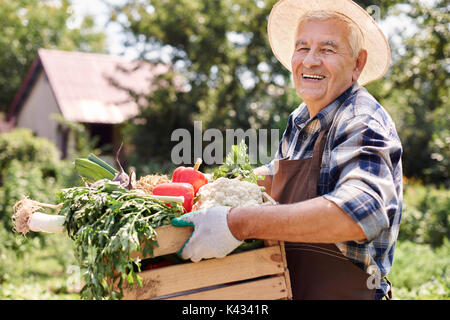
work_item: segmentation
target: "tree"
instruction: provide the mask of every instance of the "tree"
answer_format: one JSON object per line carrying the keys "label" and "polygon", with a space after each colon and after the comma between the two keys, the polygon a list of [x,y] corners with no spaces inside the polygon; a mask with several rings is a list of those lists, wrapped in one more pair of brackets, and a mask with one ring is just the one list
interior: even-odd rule
{"label": "tree", "polygon": [[400,46],[393,49],[393,65],[390,70],[378,93],[383,104],[390,107],[391,112],[394,116],[404,149],[403,162],[405,176],[419,179],[424,182],[437,184],[444,183],[450,186],[450,100],[450,69],[448,64],[450,50],[448,40],[450,36],[449,28],[450,18],[448,1],[444,0],[433,1],[427,4],[422,1],[415,0],[410,2],[409,6],[394,9],[392,14],[406,13],[416,25],[417,30],[412,36],[405,38]]}
{"label": "tree", "polygon": [[51,1],[27,0],[2,0],[0,8],[0,23],[2,32],[0,34],[0,112],[6,112],[13,100],[26,74],[37,54],[38,48],[52,48],[66,50],[75,50],[100,52],[105,50],[105,35],[94,30],[94,22],[92,17],[85,17],[79,26],[71,28],[69,23],[73,17],[73,13],[69,0]]}
{"label": "tree", "polygon": [[[202,120],[203,129],[214,128],[221,130],[228,128],[269,128],[278,127],[282,130],[290,112],[300,101],[295,95],[289,94],[293,89],[289,80],[289,73],[274,57],[268,42],[266,30],[268,15],[275,1],[222,0],[218,1],[186,0],[158,0],[154,1],[130,1],[113,9],[112,21],[120,22],[128,36],[127,45],[142,48],[139,58],[155,62],[168,63],[173,66],[174,73],[181,74],[185,82],[183,91],[173,90],[173,86],[161,86],[147,98],[148,103],[134,122],[128,128],[126,136],[131,136],[130,142],[136,146],[135,155],[144,162],[169,160],[170,150],[174,144],[170,140],[170,133],[177,128],[186,128],[192,131],[194,120]],[[165,74],[161,79],[165,83],[171,83],[175,75]]]}
{"label": "tree", "polygon": [[[159,89],[147,98],[148,104],[143,105],[142,112],[128,128],[126,134],[135,148],[134,156],[144,162],[169,160],[170,151],[175,143],[169,141],[171,132],[178,127],[192,129],[194,120],[203,120],[203,129],[214,127],[222,130],[229,128],[279,128],[282,134],[289,113],[301,102],[291,84],[289,72],[277,61],[272,52],[267,39],[267,19],[275,0],[218,0],[212,1],[190,0],[135,0],[114,8],[111,20],[120,22],[127,35],[127,45],[141,48],[140,59],[168,63],[173,67],[174,73],[163,75]],[[391,44],[393,52],[393,65],[385,77],[368,85],[369,91],[393,114],[404,146],[404,173],[410,177],[420,177],[430,181],[442,181],[448,179],[449,144],[448,129],[448,68],[445,63],[448,51],[448,15],[445,9],[445,0],[435,1],[427,5],[415,0],[409,5],[399,1],[355,1],[364,8],[380,9],[378,18],[383,19],[389,15],[397,15],[402,8],[413,8],[406,13],[417,23],[419,31],[398,48]],[[170,84],[176,72],[185,78],[185,90],[177,91]]]}

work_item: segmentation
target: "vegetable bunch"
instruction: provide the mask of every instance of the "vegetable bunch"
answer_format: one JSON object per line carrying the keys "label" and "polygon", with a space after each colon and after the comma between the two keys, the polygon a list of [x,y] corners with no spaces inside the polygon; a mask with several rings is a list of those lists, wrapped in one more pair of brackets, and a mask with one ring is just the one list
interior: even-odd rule
{"label": "vegetable bunch", "polygon": [[227,155],[224,163],[220,166],[214,170],[214,180],[223,177],[231,179],[237,178],[240,180],[255,183],[259,180],[263,179],[263,177],[257,175],[253,172],[253,168],[249,161],[249,157],[247,153],[247,147],[244,140],[242,140],[239,145],[233,145],[231,151]]}
{"label": "vegetable bunch", "polygon": [[[126,175],[118,159],[120,147],[115,159],[120,170],[115,169],[105,162],[92,154],[87,158],[76,159],[75,168],[85,182],[85,186],[74,187],[61,190],[58,194],[59,203],[55,205],[42,203],[26,198],[15,204],[13,220],[15,230],[25,235],[28,231],[51,232],[66,232],[74,242],[75,257],[83,271],[84,286],[81,292],[82,299],[120,299],[123,295],[124,284],[131,289],[136,285],[143,286],[139,274],[142,266],[140,258],[132,256],[132,252],[141,252],[144,258],[153,258],[153,248],[157,245],[155,228],[170,224],[170,220],[192,210],[195,195],[203,186],[207,187],[208,179],[198,170],[201,160],[192,168],[180,167],[173,173],[173,180],[159,176],[144,177],[137,181],[133,171]],[[238,180],[255,183],[260,177],[256,176],[248,160],[247,147],[243,140],[239,146],[234,146],[223,165],[214,171],[214,181],[221,177]],[[44,207],[59,211],[56,216],[37,212]],[[143,266],[154,268],[160,265],[153,264]],[[257,197],[262,198],[259,192]]]}
{"label": "vegetable bunch", "polygon": [[119,184],[107,180],[103,180],[96,183],[95,188],[89,187],[75,187],[62,190],[57,196],[63,205],[58,214],[66,216],[64,225],[69,235],[74,241],[75,256],[81,267],[85,269],[84,278],[85,285],[81,292],[82,298],[93,299],[103,299],[107,298],[118,299],[123,296],[123,285],[125,280],[131,289],[136,283],[142,287],[141,279],[135,271],[140,272],[140,258],[131,258],[131,252],[140,251],[145,256],[152,256],[154,246],[157,246],[155,228],[163,225],[170,224],[171,219],[180,215],[183,211],[181,204],[177,202],[170,203],[170,208],[166,203],[156,199],[148,197],[138,192],[128,190]]}

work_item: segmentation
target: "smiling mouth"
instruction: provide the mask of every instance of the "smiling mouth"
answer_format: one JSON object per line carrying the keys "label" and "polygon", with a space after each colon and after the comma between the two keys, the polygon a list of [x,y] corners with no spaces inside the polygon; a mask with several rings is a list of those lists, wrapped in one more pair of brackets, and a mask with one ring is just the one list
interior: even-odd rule
{"label": "smiling mouth", "polygon": [[315,74],[302,74],[302,78],[304,79],[311,80],[322,80],[326,77],[321,75]]}

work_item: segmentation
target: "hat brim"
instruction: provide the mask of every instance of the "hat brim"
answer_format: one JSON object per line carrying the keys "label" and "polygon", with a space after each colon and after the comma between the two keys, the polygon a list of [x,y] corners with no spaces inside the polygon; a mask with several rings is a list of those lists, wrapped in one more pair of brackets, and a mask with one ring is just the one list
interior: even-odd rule
{"label": "hat brim", "polygon": [[380,78],[387,72],[390,64],[390,48],[387,40],[383,33],[371,16],[362,8],[351,0],[321,0],[317,1],[301,0],[279,0],[273,7],[269,16],[268,25],[268,36],[270,45],[275,56],[291,73],[291,60],[294,50],[295,38],[298,24],[301,17],[308,12],[321,10],[338,12],[348,17],[356,23],[362,31],[364,38],[363,48],[368,51],[368,56],[366,64],[358,80],[359,85],[364,85]]}

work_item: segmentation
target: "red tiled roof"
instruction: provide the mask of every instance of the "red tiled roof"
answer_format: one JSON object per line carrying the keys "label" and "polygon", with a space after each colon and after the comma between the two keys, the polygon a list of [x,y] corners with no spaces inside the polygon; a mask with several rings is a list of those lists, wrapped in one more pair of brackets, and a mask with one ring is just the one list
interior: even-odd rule
{"label": "red tiled roof", "polygon": [[[118,88],[112,84],[109,78],[121,86],[142,94],[149,94],[152,89],[152,81],[157,74],[161,74],[167,71],[169,67],[165,65],[157,65],[127,60],[123,57],[104,54],[39,49],[38,55],[55,97],[63,115],[69,121],[96,123],[120,123],[137,114],[138,106],[134,99],[124,90]],[[139,63],[143,64],[136,71],[128,72],[122,70],[133,70]]]}

